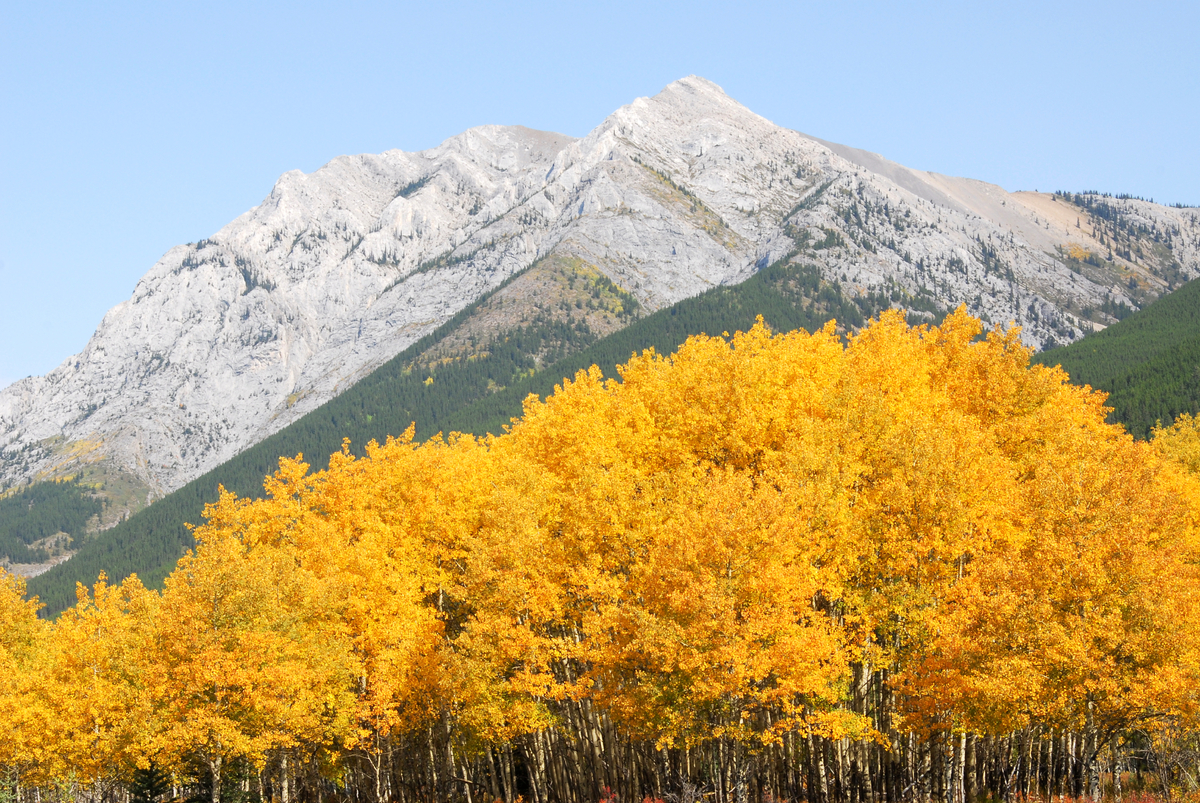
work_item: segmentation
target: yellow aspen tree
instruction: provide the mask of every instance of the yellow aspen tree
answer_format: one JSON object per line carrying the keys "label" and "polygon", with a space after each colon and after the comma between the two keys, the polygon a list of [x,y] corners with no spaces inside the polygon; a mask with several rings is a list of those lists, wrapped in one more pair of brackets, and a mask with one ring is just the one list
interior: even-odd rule
{"label": "yellow aspen tree", "polygon": [[1083,732],[1093,766],[1097,752],[1114,733],[1164,715],[1194,710],[1196,637],[1197,486],[1116,427],[1105,423],[1104,395],[1069,385],[1060,370],[1026,366],[1027,352],[1014,342],[999,350],[1003,337],[994,335],[951,371],[950,385],[964,387],[978,373],[978,391],[958,394],[1012,468],[1011,527],[1003,538],[982,540],[937,614],[937,636],[905,676],[917,708],[953,709],[967,728],[986,733],[1007,733],[1034,725]]}
{"label": "yellow aspen tree", "polygon": [[0,722],[12,739],[0,742],[0,758],[35,783],[99,780],[117,764],[205,762],[215,798],[233,760],[328,775],[365,796],[446,799],[468,792],[584,800],[612,785],[622,798],[662,793],[670,775],[717,786],[719,796],[745,796],[756,784],[776,797],[886,794],[867,773],[886,765],[888,796],[901,776],[950,798],[970,796],[966,732],[1001,737],[987,749],[1003,775],[1012,733],[1022,731],[1023,793],[1030,793],[1031,732],[1052,728],[1079,733],[1092,789],[1099,749],[1112,733],[1157,719],[1194,729],[1200,684],[1200,482],[1190,469],[1196,425],[1183,417],[1147,446],[1105,423],[1104,395],[1070,386],[1061,371],[1032,366],[1015,330],[982,335],[981,323],[960,310],[935,327],[912,327],[891,311],[843,342],[832,324],[815,333],[773,334],[761,323],[743,334],[691,338],[674,355],[635,355],[610,382],[595,369],[579,373],[543,402],[531,397],[507,434],[482,438],[453,434],[414,444],[411,430],[354,458],[347,444],[323,472],[310,473],[302,458],[282,460],[257,501],[223,494],[159,597],[132,580],[113,588],[102,580],[54,624],[40,622],[17,579],[0,574]]}
{"label": "yellow aspen tree", "polygon": [[0,767],[11,769],[20,777],[33,772],[33,780],[37,780],[36,770],[44,765],[53,748],[43,737],[41,725],[45,720],[41,713],[38,699],[32,687],[37,678],[37,659],[44,649],[48,638],[48,624],[36,615],[41,606],[36,599],[24,600],[25,584],[22,578],[0,568],[0,733]]}
{"label": "yellow aspen tree", "polygon": [[42,727],[43,738],[54,747],[47,771],[59,778],[71,773],[81,783],[94,783],[121,770],[126,761],[139,759],[146,726],[153,718],[138,661],[146,647],[158,597],[143,586],[135,575],[112,587],[102,574],[91,592],[79,585],[77,603],[54,622],[39,661],[39,675],[35,683],[45,717]]}
{"label": "yellow aspen tree", "polygon": [[964,360],[963,352],[986,346],[970,343],[978,333],[978,322],[960,313],[948,317],[941,328],[908,328],[899,313],[887,313],[853,339],[846,352],[847,378],[841,389],[837,405],[845,423],[839,449],[850,479],[850,495],[845,500],[850,523],[843,535],[831,541],[830,567],[840,578],[848,623],[859,625],[854,640],[864,650],[873,643],[887,659],[902,666],[914,652],[919,653],[932,633],[931,619],[971,558],[986,539],[1001,537],[1012,527],[1008,515],[1012,500],[1011,471],[970,412],[963,409],[945,378],[947,364]]}
{"label": "yellow aspen tree", "polygon": [[837,698],[844,665],[838,658],[838,642],[811,603],[818,586],[808,547],[813,532],[788,520],[798,500],[780,492],[783,466],[796,464],[799,455],[785,452],[798,439],[795,427],[811,435],[811,420],[798,412],[821,404],[839,347],[830,329],[812,338],[801,333],[776,343],[762,325],[730,342],[720,338],[693,338],[668,362],[649,352],[622,368],[623,383],[602,382],[594,372],[578,375],[543,405],[531,402],[509,438],[522,460],[547,477],[548,531],[555,532],[575,622],[584,644],[589,693],[635,732],[669,744],[721,735],[761,739],[788,728],[817,726],[809,706],[826,707]]}
{"label": "yellow aspen tree", "polygon": [[[303,741],[320,746],[344,729],[350,681],[341,644],[314,624],[321,597],[314,598],[311,576],[289,551],[252,541],[252,507],[224,493],[208,512],[209,523],[196,530],[198,548],[184,557],[166,583],[157,617],[153,653],[147,656],[146,678],[159,719],[151,747],[181,759],[189,749],[208,766],[212,779],[213,801],[217,803],[223,768],[235,757],[260,762],[270,750],[287,749]],[[257,508],[269,521],[275,512],[268,500]]]}
{"label": "yellow aspen tree", "polygon": [[1172,424],[1165,426],[1160,424],[1152,430],[1152,443],[1159,453],[1180,463],[1192,474],[1200,474],[1200,417],[1195,417],[1187,413],[1181,413]]}

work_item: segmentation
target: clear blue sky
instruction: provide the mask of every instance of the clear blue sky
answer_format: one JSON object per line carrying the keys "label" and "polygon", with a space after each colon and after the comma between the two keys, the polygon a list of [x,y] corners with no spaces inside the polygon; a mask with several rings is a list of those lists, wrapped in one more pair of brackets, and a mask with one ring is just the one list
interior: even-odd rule
{"label": "clear blue sky", "polygon": [[295,167],[310,172],[339,154],[424,149],[473,125],[502,122],[582,136],[616,108],[690,73],[708,77],[754,111],[782,125],[884,155],[909,166],[992,181],[1008,189],[1097,189],[1200,205],[1200,4],[1189,2],[834,3],[609,2],[605,4],[405,2],[20,3],[0,1],[0,386],[48,370],[83,347],[106,310],[129,296],[139,278],[171,245],[205,238],[265,197],[278,175]]}

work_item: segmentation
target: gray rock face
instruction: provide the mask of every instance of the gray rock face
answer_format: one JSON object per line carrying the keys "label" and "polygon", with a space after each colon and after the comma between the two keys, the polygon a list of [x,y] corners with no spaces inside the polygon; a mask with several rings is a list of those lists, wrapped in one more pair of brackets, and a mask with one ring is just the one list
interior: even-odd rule
{"label": "gray rock face", "polygon": [[516,127],[485,126],[468,131],[429,151],[340,157],[311,174],[283,174],[265,200],[205,241],[173,248],[143,277],[131,298],[109,311],[85,349],[44,377],[28,378],[0,391],[0,487],[101,458],[138,477],[157,494],[173,490],[324,402],[535,260],[552,252],[581,257],[654,310],[718,284],[738,283],[763,266],[787,256],[820,265],[827,278],[859,292],[888,292],[896,305],[920,309],[968,304],[973,312],[996,324],[1017,322],[1032,346],[1065,342],[1107,319],[1099,310],[1121,304],[1135,306],[1200,271],[1200,231],[1195,212],[1129,200],[1106,200],[1131,240],[1066,200],[908,169],[871,154],[785,130],[743,108],[708,81],[692,76],[618,110],[582,140]]}

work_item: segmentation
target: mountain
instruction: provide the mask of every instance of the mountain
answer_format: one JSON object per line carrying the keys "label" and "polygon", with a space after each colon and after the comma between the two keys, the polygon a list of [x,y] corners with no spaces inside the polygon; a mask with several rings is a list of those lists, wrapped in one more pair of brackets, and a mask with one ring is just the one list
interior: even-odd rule
{"label": "mountain", "polygon": [[340,157],[311,174],[286,173],[265,200],[208,239],[172,249],[140,281],[132,297],[109,312],[85,349],[46,376],[28,378],[0,391],[0,488],[52,477],[77,476],[110,497],[105,526],[210,470],[332,398],[487,295],[489,302],[417,361],[422,368],[471,359],[529,326],[558,327],[533,356],[535,371],[653,312],[712,287],[734,285],[782,259],[815,266],[824,281],[850,297],[886,297],[890,304],[930,316],[963,302],[987,322],[1022,324],[1027,342],[1038,348],[1072,341],[1200,274],[1200,229],[1195,212],[1127,198],[1007,192],[991,184],[908,169],[878,156],[776,126],[732,100],[704,78],[689,77],[618,110],[581,140],[512,126],[474,128],[428,151]]}

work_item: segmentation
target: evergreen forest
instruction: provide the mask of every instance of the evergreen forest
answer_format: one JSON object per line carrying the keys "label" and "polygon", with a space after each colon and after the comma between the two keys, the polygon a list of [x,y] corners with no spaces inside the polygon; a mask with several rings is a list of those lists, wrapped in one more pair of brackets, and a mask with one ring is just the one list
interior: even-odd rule
{"label": "evergreen forest", "polygon": [[[52,549],[64,549],[69,542],[84,539],[90,519],[101,514],[103,503],[73,480],[58,482],[41,482],[0,497],[0,558],[8,563],[29,564],[44,563],[50,559]],[[68,543],[51,545],[49,541],[60,534],[68,538]]]}
{"label": "evergreen forest", "polygon": [[1134,437],[1146,438],[1158,423],[1170,423],[1181,414],[1200,412],[1200,281],[1193,280],[1106,329],[1093,333],[1074,343],[1038,354],[1035,361],[1048,365],[1061,365],[1074,382],[1106,391],[1111,412],[1109,421],[1122,423]]}

